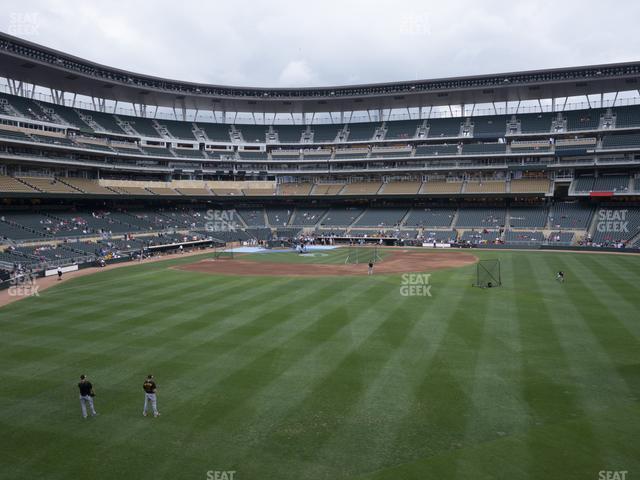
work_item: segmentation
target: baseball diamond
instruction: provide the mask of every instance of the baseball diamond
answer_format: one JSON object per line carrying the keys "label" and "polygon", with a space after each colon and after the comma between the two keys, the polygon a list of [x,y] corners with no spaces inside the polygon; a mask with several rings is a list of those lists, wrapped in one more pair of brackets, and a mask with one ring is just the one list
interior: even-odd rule
{"label": "baseball diamond", "polygon": [[51,2],[6,0],[0,35],[0,479],[179,480],[629,480],[640,478],[640,39],[636,29],[640,4],[625,0],[609,5],[593,2],[454,2],[251,2],[110,2],[108,11],[94,0]]}

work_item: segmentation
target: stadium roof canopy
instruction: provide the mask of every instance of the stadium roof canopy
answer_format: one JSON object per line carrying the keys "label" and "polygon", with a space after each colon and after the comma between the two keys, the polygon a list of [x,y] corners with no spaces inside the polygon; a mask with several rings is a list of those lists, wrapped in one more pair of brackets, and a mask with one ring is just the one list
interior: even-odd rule
{"label": "stadium roof canopy", "polygon": [[80,58],[0,32],[0,75],[8,79],[31,84],[59,91],[141,105],[150,105],[173,108],[236,112],[277,113],[340,112],[486,103],[558,98],[633,90],[640,88],[640,62],[634,62],[448,78],[358,85],[304,88],[263,88],[222,86],[181,81],[140,74],[103,65]]}

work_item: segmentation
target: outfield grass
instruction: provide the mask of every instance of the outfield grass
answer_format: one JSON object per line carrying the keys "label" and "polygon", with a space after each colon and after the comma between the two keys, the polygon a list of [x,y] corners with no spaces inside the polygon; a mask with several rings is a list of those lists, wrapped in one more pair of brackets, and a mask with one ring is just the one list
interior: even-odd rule
{"label": "outfield grass", "polygon": [[[205,479],[208,470],[236,470],[235,480],[254,479],[597,479],[600,470],[628,470],[627,480],[640,475],[640,294],[640,256],[526,252],[479,252],[480,257],[501,259],[504,288],[472,289],[474,267],[437,271],[430,277],[432,298],[400,296],[401,276],[299,278],[214,276],[167,268],[194,259],[183,259],[112,270],[66,282],[40,295],[0,309],[0,439],[0,478],[94,479]],[[76,384],[79,373],[87,373],[95,384],[98,418],[81,419]],[[156,374],[161,418],[142,417],[142,380],[148,372]],[[553,280],[555,271],[565,270],[568,281],[562,286]],[[282,261],[304,261],[293,254]],[[336,262],[341,251],[324,259]]]}

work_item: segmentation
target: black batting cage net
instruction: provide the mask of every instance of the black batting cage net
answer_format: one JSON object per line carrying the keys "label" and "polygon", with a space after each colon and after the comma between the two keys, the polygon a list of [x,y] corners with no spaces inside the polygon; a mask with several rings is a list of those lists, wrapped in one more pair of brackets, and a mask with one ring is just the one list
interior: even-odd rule
{"label": "black batting cage net", "polygon": [[489,259],[487,260],[481,260],[477,263],[476,270],[476,278],[474,286],[484,288],[500,287],[502,283],[501,281],[500,264],[499,260],[495,259]]}

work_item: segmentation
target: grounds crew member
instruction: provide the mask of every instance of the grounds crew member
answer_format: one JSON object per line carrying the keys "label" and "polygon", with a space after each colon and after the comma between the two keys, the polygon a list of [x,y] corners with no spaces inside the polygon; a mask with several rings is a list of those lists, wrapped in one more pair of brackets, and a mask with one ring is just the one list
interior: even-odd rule
{"label": "grounds crew member", "polygon": [[154,416],[154,417],[158,417],[160,414],[157,409],[157,401],[156,394],[157,386],[154,379],[153,375],[149,374],[145,380],[143,384],[143,389],[145,393],[145,398],[143,412],[143,416],[147,416],[147,408],[150,403]]}
{"label": "grounds crew member", "polygon": [[87,381],[86,375],[82,374],[80,377],[80,381],[78,385],[80,393],[80,401],[82,414],[83,418],[87,418],[87,412],[86,405],[89,405],[92,416],[98,415],[94,408],[93,397],[95,396],[91,382]]}

